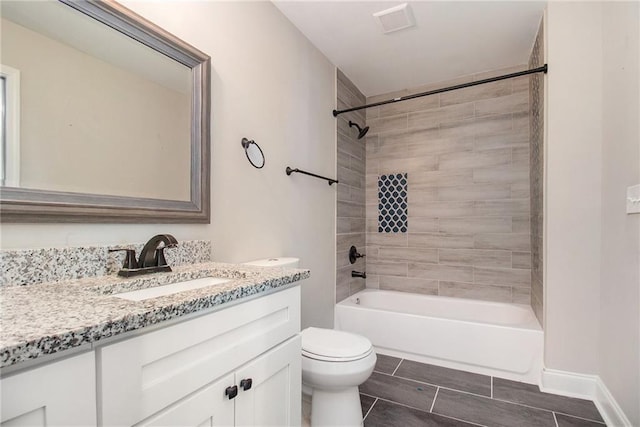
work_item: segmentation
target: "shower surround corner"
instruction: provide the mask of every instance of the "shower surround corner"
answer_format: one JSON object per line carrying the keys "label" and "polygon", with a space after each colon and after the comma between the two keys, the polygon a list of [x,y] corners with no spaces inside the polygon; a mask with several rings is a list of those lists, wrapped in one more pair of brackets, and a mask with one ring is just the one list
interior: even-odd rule
{"label": "shower surround corner", "polygon": [[[349,248],[355,245],[360,253],[366,254],[365,247],[365,139],[357,139],[358,131],[348,126],[350,120],[364,127],[365,115],[363,110],[340,115],[336,118],[337,124],[337,189],[336,272],[336,303],[365,288],[365,279],[351,276],[352,271],[366,272],[366,258],[358,258],[354,264],[349,263]],[[344,109],[364,104],[366,99],[353,83],[338,69],[337,74],[337,109]]]}

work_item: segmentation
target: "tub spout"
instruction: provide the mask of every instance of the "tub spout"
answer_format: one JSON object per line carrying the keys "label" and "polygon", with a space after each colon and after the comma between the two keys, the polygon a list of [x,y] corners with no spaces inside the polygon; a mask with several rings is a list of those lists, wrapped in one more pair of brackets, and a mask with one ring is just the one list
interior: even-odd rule
{"label": "tub spout", "polygon": [[365,279],[366,279],[366,272],[352,271],[351,274],[352,277],[359,277]]}

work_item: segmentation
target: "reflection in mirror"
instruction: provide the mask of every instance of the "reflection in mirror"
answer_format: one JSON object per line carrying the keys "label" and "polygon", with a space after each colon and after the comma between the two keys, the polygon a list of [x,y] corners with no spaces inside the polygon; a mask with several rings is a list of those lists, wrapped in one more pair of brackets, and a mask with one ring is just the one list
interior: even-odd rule
{"label": "reflection in mirror", "polygon": [[16,187],[19,186],[20,174],[20,154],[19,145],[20,137],[19,133],[20,117],[19,89],[20,87],[20,73],[17,69],[4,65],[0,64],[0,99],[1,105],[0,128],[0,185]]}
{"label": "reflection in mirror", "polygon": [[77,1],[73,0],[23,1],[1,0],[0,5],[0,99],[2,103],[0,172],[1,188],[0,196],[1,222],[139,222],[209,223],[210,111],[210,57],[112,0]]}
{"label": "reflection in mirror", "polygon": [[241,142],[246,154],[247,158],[252,165],[257,168],[261,168],[264,166],[265,162],[264,154],[258,144],[253,140],[248,140],[247,138],[243,138]]}
{"label": "reflection in mirror", "polygon": [[18,138],[6,142],[20,154],[19,176],[6,181],[5,186],[18,185],[22,188],[187,201],[190,197],[190,137],[191,69],[60,2],[2,2],[1,40],[2,66],[18,70],[20,75],[19,104],[22,111]]}

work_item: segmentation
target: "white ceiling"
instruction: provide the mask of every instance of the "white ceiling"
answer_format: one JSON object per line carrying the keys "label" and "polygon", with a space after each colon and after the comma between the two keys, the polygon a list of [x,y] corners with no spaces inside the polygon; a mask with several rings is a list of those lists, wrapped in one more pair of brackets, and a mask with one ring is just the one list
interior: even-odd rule
{"label": "white ceiling", "polygon": [[409,1],[417,26],[384,35],[372,14],[402,3],[402,1],[325,1],[301,0],[293,1],[273,0],[276,7],[338,67],[345,73],[366,96],[370,96],[441,81],[469,74],[527,63],[546,1]]}

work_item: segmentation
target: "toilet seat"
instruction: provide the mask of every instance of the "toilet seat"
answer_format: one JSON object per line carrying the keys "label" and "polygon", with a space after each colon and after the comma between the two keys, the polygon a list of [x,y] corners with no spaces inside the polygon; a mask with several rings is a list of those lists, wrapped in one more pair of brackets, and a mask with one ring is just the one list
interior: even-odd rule
{"label": "toilet seat", "polygon": [[308,358],[321,361],[336,362],[346,362],[358,360],[365,358],[373,352],[373,347],[370,341],[365,337],[347,332],[328,329],[310,327],[302,331],[302,355]]}

